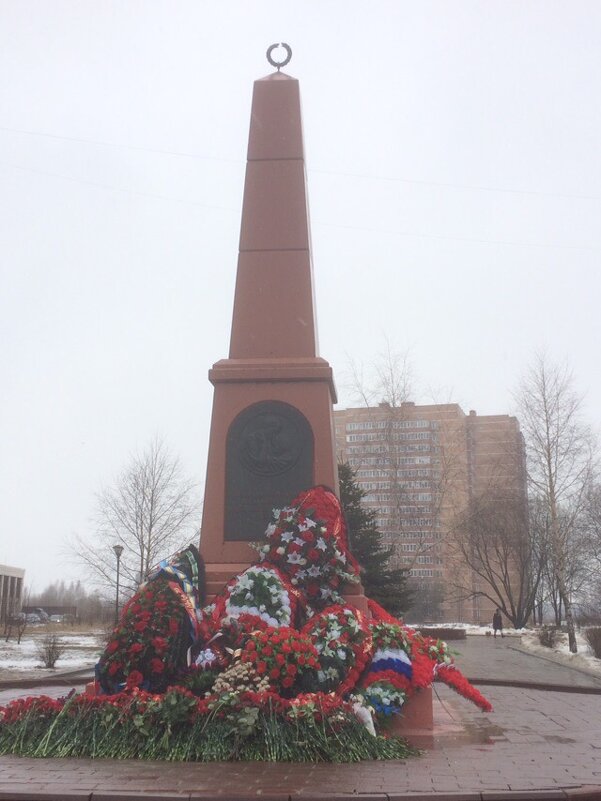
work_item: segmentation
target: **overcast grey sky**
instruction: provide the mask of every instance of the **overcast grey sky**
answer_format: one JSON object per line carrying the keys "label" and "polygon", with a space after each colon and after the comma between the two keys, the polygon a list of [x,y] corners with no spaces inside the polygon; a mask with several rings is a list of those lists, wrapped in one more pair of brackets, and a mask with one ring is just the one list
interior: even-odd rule
{"label": "overcast grey sky", "polygon": [[594,426],[601,422],[600,322],[601,190],[601,2],[465,0],[362,2],[355,0],[189,2],[149,0],[0,0],[0,387],[0,562],[24,567],[35,588],[77,571],[60,557],[61,543],[73,533],[90,534],[95,492],[127,463],[129,455],[159,433],[203,491],[212,388],[206,377],[208,367],[228,352],[252,81],[272,71],[263,56],[269,43],[285,40],[294,50],[286,71],[301,81],[311,211],[320,349],[333,366],[344,406],[353,401],[343,382],[349,356],[369,364],[388,338],[395,348],[409,348],[416,373],[416,400],[452,399],[483,414],[512,412],[511,389],[537,349],[571,362]]}

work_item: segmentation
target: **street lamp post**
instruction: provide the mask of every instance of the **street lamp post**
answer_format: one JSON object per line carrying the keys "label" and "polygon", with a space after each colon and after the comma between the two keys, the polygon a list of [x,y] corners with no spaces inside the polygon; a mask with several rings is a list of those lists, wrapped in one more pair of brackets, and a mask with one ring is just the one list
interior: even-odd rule
{"label": "street lamp post", "polygon": [[119,624],[118,623],[119,609],[119,590],[120,568],[120,559],[124,549],[122,545],[117,544],[113,546],[113,550],[116,556],[117,560],[116,590],[115,609],[115,625]]}

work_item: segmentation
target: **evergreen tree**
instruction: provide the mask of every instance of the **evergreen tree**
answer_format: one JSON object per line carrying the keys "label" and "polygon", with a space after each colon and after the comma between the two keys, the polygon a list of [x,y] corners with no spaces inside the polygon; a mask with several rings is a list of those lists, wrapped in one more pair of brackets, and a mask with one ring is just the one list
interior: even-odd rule
{"label": "evergreen tree", "polygon": [[390,568],[389,564],[394,548],[385,546],[382,541],[383,537],[376,524],[376,512],[361,505],[366,494],[356,482],[356,474],[347,462],[338,464],[341,504],[347,520],[350,550],[363,568],[361,579],[367,596],[376,601],[392,614],[398,615],[407,612],[413,601],[413,593],[407,585],[407,571],[401,568]]}

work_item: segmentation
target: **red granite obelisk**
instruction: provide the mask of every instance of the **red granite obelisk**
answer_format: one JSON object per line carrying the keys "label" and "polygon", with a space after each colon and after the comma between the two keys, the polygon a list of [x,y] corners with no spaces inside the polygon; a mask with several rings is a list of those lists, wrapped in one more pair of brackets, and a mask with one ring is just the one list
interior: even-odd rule
{"label": "red granite obelisk", "polygon": [[256,557],[249,543],[261,539],[272,507],[280,506],[308,487],[322,483],[338,491],[332,407],[336,394],[330,365],[318,356],[312,273],[312,262],[299,87],[298,80],[278,71],[254,83],[233,317],[229,357],[214,364],[209,373],[214,392],[201,537],[201,552],[206,564],[208,596],[221,589],[225,581],[248,566]]}

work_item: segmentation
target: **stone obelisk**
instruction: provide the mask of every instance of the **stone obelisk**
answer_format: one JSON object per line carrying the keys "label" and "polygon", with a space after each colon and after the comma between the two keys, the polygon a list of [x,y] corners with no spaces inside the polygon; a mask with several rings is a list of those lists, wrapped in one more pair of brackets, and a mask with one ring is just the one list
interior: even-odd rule
{"label": "stone obelisk", "polygon": [[257,556],[248,543],[262,539],[272,508],[284,505],[302,490],[321,483],[338,490],[332,409],[336,394],[330,364],[318,356],[312,273],[312,262],[299,86],[298,81],[278,70],[254,84],[229,358],[216,362],[208,373],[214,392],[201,537],[201,552],[206,564],[208,596],[219,590],[228,579],[248,566]]}

